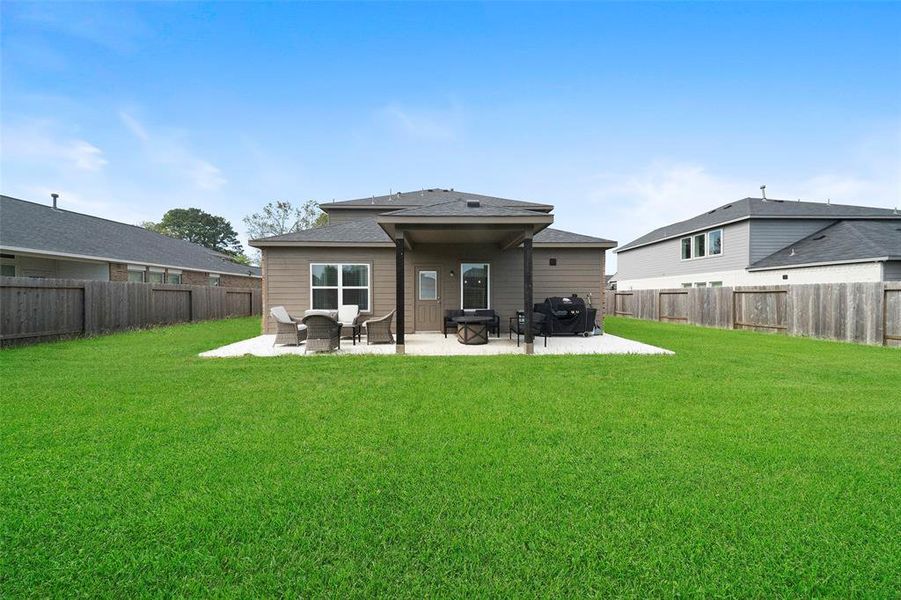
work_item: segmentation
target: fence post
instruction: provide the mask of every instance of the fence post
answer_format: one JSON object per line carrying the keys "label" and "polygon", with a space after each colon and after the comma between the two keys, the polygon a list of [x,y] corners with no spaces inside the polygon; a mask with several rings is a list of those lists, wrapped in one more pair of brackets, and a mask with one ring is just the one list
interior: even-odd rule
{"label": "fence post", "polygon": [[92,286],[90,281],[86,281],[81,284],[83,304],[83,332],[86,336],[94,334],[96,330],[96,325],[94,317],[94,313],[95,291]]}

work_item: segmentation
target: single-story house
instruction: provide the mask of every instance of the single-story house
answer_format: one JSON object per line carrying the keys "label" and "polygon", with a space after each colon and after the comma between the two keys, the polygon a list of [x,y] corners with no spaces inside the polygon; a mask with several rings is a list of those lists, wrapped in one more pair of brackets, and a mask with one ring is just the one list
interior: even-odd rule
{"label": "single-story house", "polygon": [[234,263],[228,256],[187,241],[173,238],[136,226],[58,208],[54,199],[54,205],[41,204],[0,195],[0,275],[4,276],[184,284],[235,287],[261,287],[260,268]]}
{"label": "single-story house", "polygon": [[662,288],[897,281],[901,279],[901,214],[897,209],[759,198],[743,198],[712,209],[690,219],[658,228],[616,249],[618,270],[614,279],[617,290],[658,289]]}
{"label": "single-story house", "polygon": [[[325,227],[254,240],[249,244],[262,250],[263,288],[263,329],[271,334],[276,328],[269,315],[271,307],[281,305],[297,315],[308,309],[337,309],[341,304],[358,305],[364,315],[380,316],[395,311],[398,352],[403,352],[404,333],[442,331],[444,311],[452,309],[493,309],[500,317],[503,331],[519,309],[531,320],[533,302],[549,297],[577,295],[598,309],[602,318],[606,250],[617,245],[614,241],[550,228],[554,220],[551,204],[521,201],[444,189],[430,189],[321,204],[330,221]],[[531,351],[531,338],[527,336],[526,352]]]}

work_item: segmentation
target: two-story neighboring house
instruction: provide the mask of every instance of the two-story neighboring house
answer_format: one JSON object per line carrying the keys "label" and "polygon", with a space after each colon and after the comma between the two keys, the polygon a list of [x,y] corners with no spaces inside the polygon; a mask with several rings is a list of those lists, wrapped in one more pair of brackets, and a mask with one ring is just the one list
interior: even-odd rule
{"label": "two-story neighboring house", "polygon": [[618,257],[617,290],[689,287],[886,281],[901,279],[901,212],[895,209],[755,198],[745,198],[724,205],[687,220],[659,228],[615,250]]}

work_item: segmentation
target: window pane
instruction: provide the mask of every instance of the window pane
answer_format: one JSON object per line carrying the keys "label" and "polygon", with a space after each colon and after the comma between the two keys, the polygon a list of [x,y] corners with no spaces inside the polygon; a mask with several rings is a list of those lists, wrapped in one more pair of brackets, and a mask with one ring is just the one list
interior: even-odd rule
{"label": "window pane", "polygon": [[419,300],[437,300],[437,271],[420,271],[419,276]]}
{"label": "window pane", "polygon": [[155,271],[148,271],[146,274],[146,281],[152,283],[163,283],[163,273]]}
{"label": "window pane", "polygon": [[215,287],[220,285],[220,276],[216,275],[215,276],[211,275],[209,277],[209,285]]}
{"label": "window pane", "polygon": [[0,275],[12,277],[15,276],[15,265],[5,264],[0,266]]}
{"label": "window pane", "polygon": [[721,254],[722,230],[710,231],[708,235],[708,239],[709,255],[717,255]]}
{"label": "window pane", "polygon": [[313,289],[313,309],[322,310],[337,310],[338,306],[338,289]]}
{"label": "window pane", "polygon": [[167,283],[174,284],[180,284],[182,279],[182,275],[178,274],[168,273],[166,279]]}
{"label": "window pane", "polygon": [[312,265],[312,286],[338,286],[338,273],[336,265]]}
{"label": "window pane", "polygon": [[714,282],[710,282],[709,285],[711,287],[722,287],[722,282],[720,281],[712,281]]}
{"label": "window pane", "polygon": [[144,277],[145,271],[141,271],[129,270],[128,273],[128,282],[144,282]]}
{"label": "window pane", "polygon": [[701,257],[706,256],[705,247],[706,234],[701,234],[694,236],[695,247],[694,245],[694,257]]}
{"label": "window pane", "polygon": [[691,259],[691,238],[685,238],[681,240],[681,255],[682,259]]}
{"label": "window pane", "polygon": [[368,286],[368,265],[342,265],[342,286]]}
{"label": "window pane", "polygon": [[461,264],[461,271],[463,294],[462,309],[484,309],[488,308],[488,285],[489,268],[487,264],[483,263],[476,264]]}
{"label": "window pane", "polygon": [[369,311],[368,302],[368,289],[344,289],[342,292],[342,305],[357,305],[360,311]]}

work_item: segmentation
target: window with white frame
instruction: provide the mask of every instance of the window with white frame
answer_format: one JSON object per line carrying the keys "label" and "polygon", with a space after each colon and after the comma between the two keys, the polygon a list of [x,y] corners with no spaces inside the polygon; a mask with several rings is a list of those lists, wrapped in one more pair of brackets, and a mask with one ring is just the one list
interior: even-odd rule
{"label": "window with white frame", "polygon": [[722,255],[723,229],[716,229],[680,239],[680,254],[682,260]]}
{"label": "window with white frame", "polygon": [[713,281],[709,282],[709,284],[710,287],[722,287],[722,281]]}
{"label": "window with white frame", "polygon": [[172,284],[182,284],[182,273],[180,270],[176,270],[168,269],[166,275],[166,282]]}
{"label": "window with white frame", "polygon": [[150,283],[163,283],[164,280],[165,270],[161,268],[150,267],[146,274],[146,281]]}
{"label": "window with white frame", "polygon": [[212,274],[212,273],[208,275],[208,284],[213,287],[217,287],[220,286],[221,278],[219,274]]}
{"label": "window with white frame", "polygon": [[127,264],[128,277],[128,281],[132,282],[142,283],[146,281],[145,274],[147,270],[145,266],[139,265]]}
{"label": "window with white frame", "polygon": [[358,305],[360,312],[370,312],[370,265],[363,263],[359,264],[343,263],[312,263],[311,268],[311,308],[318,310],[335,310],[344,305]]}
{"label": "window with white frame", "polygon": [[721,255],[722,251],[722,229],[717,229],[707,233],[708,242],[707,245],[707,251],[709,256]]}
{"label": "window with white frame", "polygon": [[462,263],[460,270],[461,292],[461,308],[465,310],[474,309],[490,309],[490,265],[486,263]]}

